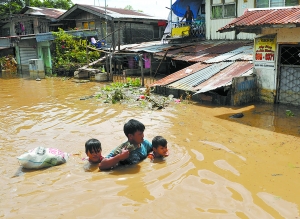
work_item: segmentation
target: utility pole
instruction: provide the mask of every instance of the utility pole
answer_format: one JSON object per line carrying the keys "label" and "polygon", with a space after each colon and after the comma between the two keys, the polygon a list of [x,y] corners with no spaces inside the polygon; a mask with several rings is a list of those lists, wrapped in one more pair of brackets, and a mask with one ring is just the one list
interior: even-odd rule
{"label": "utility pole", "polygon": [[170,0],[170,35],[172,32],[172,0]]}

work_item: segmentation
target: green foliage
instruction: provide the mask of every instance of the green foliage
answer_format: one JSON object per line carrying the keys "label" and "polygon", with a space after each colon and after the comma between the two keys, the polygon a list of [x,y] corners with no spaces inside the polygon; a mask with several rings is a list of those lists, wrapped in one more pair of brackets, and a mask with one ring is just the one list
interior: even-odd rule
{"label": "green foliage", "polygon": [[38,7],[55,8],[68,10],[69,9],[74,5],[71,0],[3,0],[5,1],[0,1],[0,15],[4,15],[3,16],[11,14],[18,14],[24,6]]}
{"label": "green foliage", "polygon": [[112,103],[115,104],[115,103],[120,101],[120,100],[124,99],[124,95],[121,89],[116,89],[113,94],[111,100],[112,98]]}
{"label": "green foliage", "polygon": [[131,10],[133,10],[133,7],[131,5],[127,5],[127,7],[126,5],[124,9]]}
{"label": "green foliage", "polygon": [[112,91],[112,87],[110,86],[104,86],[102,89],[102,90],[107,91]]}
{"label": "green foliage", "polygon": [[103,95],[99,93],[95,95],[96,100],[97,99],[100,99],[102,96]]}
{"label": "green foliage", "polygon": [[[44,7],[53,8],[58,8],[67,10],[71,8],[74,5],[71,0],[44,0],[43,3],[44,3]],[[34,0],[36,1],[38,0]]]}
{"label": "green foliage", "polygon": [[140,87],[141,85],[141,83],[140,78],[137,78],[133,79],[129,77],[127,77],[126,80],[127,82],[125,86],[130,87],[130,86],[133,87]]}
{"label": "green foliage", "polygon": [[15,59],[12,55],[8,55],[6,56],[0,57],[0,65],[3,70],[7,70],[11,72],[12,73],[17,73],[17,63]]}
{"label": "green foliage", "polygon": [[127,80],[126,78],[127,83],[117,82],[115,82],[105,86],[101,89],[104,94],[106,94],[106,98],[104,101],[104,103],[110,103],[110,102],[114,104],[124,99],[127,99],[125,98],[124,89],[125,89],[128,91],[130,91],[132,95],[135,95],[135,91],[138,95],[138,90],[134,90],[133,88],[136,87],[134,88],[140,87],[140,78],[132,79],[128,77]]}
{"label": "green foliage", "polygon": [[294,115],[294,113],[290,110],[286,110],[286,116],[291,117],[295,116]]}
{"label": "green foliage", "polygon": [[8,0],[2,3],[0,1],[0,17],[2,17],[6,16],[10,14],[16,14],[25,6],[25,2],[22,0]]}
{"label": "green foliage", "polygon": [[71,0],[26,0],[26,4],[27,6],[38,7],[55,8],[63,9],[67,10],[71,8],[74,5]]}
{"label": "green foliage", "polygon": [[52,33],[55,37],[54,43],[55,47],[53,63],[56,68],[63,68],[67,70],[74,68],[77,68],[83,65],[87,64],[87,57],[91,62],[100,58],[100,54],[96,51],[92,51],[86,52],[87,41],[82,39],[78,37],[75,37],[71,35],[66,33],[65,31],[60,28],[58,32],[52,32]]}

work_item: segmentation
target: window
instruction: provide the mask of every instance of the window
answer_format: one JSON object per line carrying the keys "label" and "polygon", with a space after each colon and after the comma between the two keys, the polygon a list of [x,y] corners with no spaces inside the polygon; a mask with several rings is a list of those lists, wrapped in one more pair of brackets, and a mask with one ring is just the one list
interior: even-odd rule
{"label": "window", "polygon": [[212,0],[212,13],[211,18],[214,19],[220,19],[225,18],[236,17],[236,0]]}
{"label": "window", "polygon": [[256,8],[261,8],[276,7],[293,6],[299,5],[298,4],[298,0],[256,0]]}
{"label": "window", "polygon": [[89,22],[82,22],[82,28],[85,29],[95,29],[95,22],[93,21]]}

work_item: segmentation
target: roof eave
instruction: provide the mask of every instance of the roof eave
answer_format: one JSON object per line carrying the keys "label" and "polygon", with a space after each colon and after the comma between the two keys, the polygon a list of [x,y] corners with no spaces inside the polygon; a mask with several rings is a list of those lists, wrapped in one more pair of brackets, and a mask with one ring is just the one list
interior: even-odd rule
{"label": "roof eave", "polygon": [[243,32],[244,33],[249,33],[260,34],[262,31],[262,26],[236,26],[234,27],[230,27],[218,30],[217,32],[223,33],[227,32],[236,31],[237,33],[238,34]]}

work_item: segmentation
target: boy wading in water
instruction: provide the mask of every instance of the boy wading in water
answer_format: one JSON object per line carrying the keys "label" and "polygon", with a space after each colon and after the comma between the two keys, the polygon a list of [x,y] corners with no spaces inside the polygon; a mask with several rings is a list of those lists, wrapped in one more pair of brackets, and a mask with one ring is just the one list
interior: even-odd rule
{"label": "boy wading in water", "polygon": [[127,138],[127,141],[114,149],[103,159],[99,165],[99,170],[105,170],[113,168],[121,164],[136,164],[143,160],[147,157],[148,153],[152,151],[152,145],[148,140],[144,140],[144,135],[145,125],[140,122],[134,119],[132,119],[125,123],[123,130]]}

